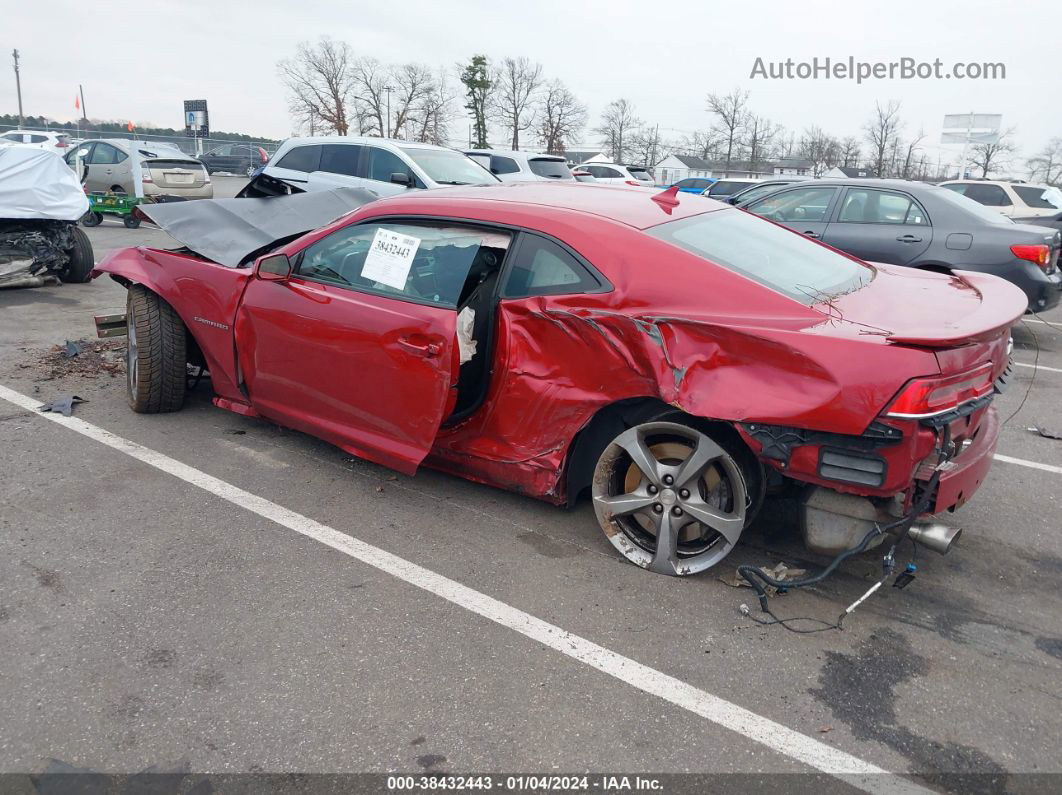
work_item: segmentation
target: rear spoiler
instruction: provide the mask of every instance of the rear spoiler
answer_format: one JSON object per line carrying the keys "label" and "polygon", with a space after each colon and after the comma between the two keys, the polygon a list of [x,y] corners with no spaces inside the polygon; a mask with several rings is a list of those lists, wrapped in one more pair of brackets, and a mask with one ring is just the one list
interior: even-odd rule
{"label": "rear spoiler", "polygon": [[909,329],[887,336],[887,342],[934,348],[954,347],[958,345],[989,340],[997,337],[1003,330],[1011,327],[1023,316],[1028,307],[1028,298],[1019,288],[1004,279],[988,274],[965,271],[954,271],[951,275],[978,293],[981,303],[977,310],[952,322],[922,329]]}

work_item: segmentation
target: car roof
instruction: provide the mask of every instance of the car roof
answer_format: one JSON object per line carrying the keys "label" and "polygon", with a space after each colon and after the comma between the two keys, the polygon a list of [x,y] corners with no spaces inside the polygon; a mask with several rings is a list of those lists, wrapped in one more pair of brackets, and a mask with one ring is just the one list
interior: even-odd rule
{"label": "car roof", "polygon": [[1052,186],[1046,184],[1036,183],[1014,180],[998,180],[976,179],[957,179],[955,180],[947,180],[940,183],[940,185],[955,184],[982,184],[1004,186],[1029,187],[1047,189]]}
{"label": "car roof", "polygon": [[395,139],[361,136],[314,136],[312,137],[294,137],[287,139],[283,142],[282,147],[298,145],[332,143],[337,144],[381,145],[391,148],[446,150],[447,151],[456,151],[449,148],[431,144]]}
{"label": "car roof", "polygon": [[804,182],[810,182],[810,187],[858,187],[903,190],[907,191],[920,189],[935,188],[936,186],[931,184],[912,180],[892,179],[867,179],[845,178],[836,178],[834,179],[819,179],[808,181],[800,181],[802,186]]}
{"label": "car roof", "polygon": [[466,149],[461,151],[467,155],[474,155],[481,154],[496,155],[519,159],[548,159],[564,161],[564,158],[560,156],[526,150],[478,149]]}
{"label": "car roof", "polygon": [[573,181],[557,182],[534,182],[501,183],[484,186],[464,186],[402,193],[398,196],[373,202],[373,207],[389,210],[392,203],[398,204],[403,212],[409,212],[411,203],[429,201],[455,204],[469,201],[485,209],[496,208],[503,203],[506,211],[525,209],[534,212],[536,208],[547,207],[606,218],[641,230],[665,222],[722,209],[730,206],[699,195],[681,194],[672,198],[675,204],[660,202],[662,194],[658,188],[580,184]]}

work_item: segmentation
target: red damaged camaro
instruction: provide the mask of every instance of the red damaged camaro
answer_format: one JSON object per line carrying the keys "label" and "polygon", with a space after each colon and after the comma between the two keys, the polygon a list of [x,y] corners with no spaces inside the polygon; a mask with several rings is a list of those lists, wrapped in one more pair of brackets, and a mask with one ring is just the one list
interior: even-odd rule
{"label": "red damaged camaro", "polygon": [[411,475],[421,465],[564,505],[589,492],[602,530],[620,553],[639,566],[672,576],[704,571],[729,554],[769,493],[800,485],[800,521],[809,548],[833,555],[852,549],[871,528],[904,516],[915,540],[946,550],[955,532],[919,530],[912,520],[963,505],[988,474],[999,425],[992,402],[1008,371],[1009,327],[1026,309],[1021,291],[993,276],[963,272],[949,275],[864,263],[758,217],[701,197],[599,186],[519,183],[413,192],[381,200],[334,193],[149,206],[149,214],[187,247],[173,251],[132,247],[109,256],[96,269],[127,286],[128,388],[131,408],[144,413],[174,411],[183,405],[188,365],[208,370],[216,406],[307,432],[363,458]]}

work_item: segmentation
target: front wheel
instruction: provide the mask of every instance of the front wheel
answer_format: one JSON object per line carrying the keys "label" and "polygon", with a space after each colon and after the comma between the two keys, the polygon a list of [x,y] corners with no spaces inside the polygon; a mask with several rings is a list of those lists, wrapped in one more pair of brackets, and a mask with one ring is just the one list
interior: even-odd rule
{"label": "front wheel", "polygon": [[654,421],[636,425],[619,434],[603,451],[595,468],[592,485],[593,504],[600,525],[612,544],[632,563],[658,573],[682,576],[701,572],[717,564],[734,548],[746,524],[749,488],[736,458],[703,431],[677,422]]}
{"label": "front wheel", "polygon": [[100,225],[103,219],[102,214],[89,210],[85,214],[81,219],[81,224],[86,227],[94,227]]}
{"label": "front wheel", "polygon": [[123,223],[125,227],[131,229],[135,229],[139,227],[141,223],[140,219],[135,217],[131,214],[123,217]]}
{"label": "front wheel", "polygon": [[94,267],[94,254],[91,243],[86,233],[80,228],[75,225],[71,228],[73,244],[66,252],[67,256],[67,265],[57,274],[63,283],[84,283],[89,281],[91,272]]}
{"label": "front wheel", "polygon": [[186,388],[186,330],[184,324],[173,308],[159,296],[140,285],[133,285],[128,289],[126,314],[128,345],[126,355],[128,401],[134,412],[141,413],[159,413],[177,411],[182,407]]}

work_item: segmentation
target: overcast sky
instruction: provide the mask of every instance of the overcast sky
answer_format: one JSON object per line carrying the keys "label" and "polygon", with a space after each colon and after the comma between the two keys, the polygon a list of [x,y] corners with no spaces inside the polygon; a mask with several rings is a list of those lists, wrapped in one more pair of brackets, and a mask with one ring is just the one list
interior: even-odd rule
{"label": "overcast sky", "polygon": [[[1052,0],[1034,2],[895,0],[885,3],[758,0],[754,2],[597,0],[518,2],[464,0],[379,2],[180,0],[109,4],[44,0],[0,0],[5,77],[0,82],[0,109],[14,114],[17,105],[9,52],[16,46],[21,52],[24,112],[73,121],[76,86],[83,83],[89,115],[182,127],[182,100],[207,98],[213,129],[282,138],[291,133],[284,92],[276,74],[276,61],[291,54],[297,42],[326,35],[349,42],[357,53],[389,62],[415,62],[448,67],[481,51],[493,58],[524,55],[543,64],[547,76],[561,78],[589,107],[593,127],[602,108],[612,99],[627,97],[643,120],[659,124],[666,139],[709,126],[704,96],[738,87],[749,90],[752,110],[797,131],[813,123],[838,136],[857,134],[878,100],[901,100],[906,135],[924,128],[930,158],[954,159],[956,148],[938,143],[944,113],[1003,113],[1005,127],[1017,127],[1016,141],[1027,156],[1062,132],[1057,39],[1062,26],[1062,3]],[[854,82],[823,79],[772,81],[749,79],[756,56],[769,60],[825,58],[889,61],[908,56],[922,61],[1003,62],[1007,79],[990,81],[923,80]]]}

